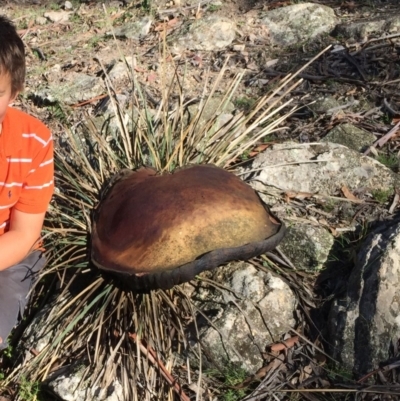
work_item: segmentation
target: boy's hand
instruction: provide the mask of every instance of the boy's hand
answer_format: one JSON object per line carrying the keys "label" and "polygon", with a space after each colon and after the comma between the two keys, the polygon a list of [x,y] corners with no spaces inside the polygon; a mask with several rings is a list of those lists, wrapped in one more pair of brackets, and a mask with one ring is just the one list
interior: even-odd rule
{"label": "boy's hand", "polygon": [[0,236],[0,271],[8,268],[21,261],[29,252],[40,236],[43,224],[45,213],[32,214],[23,212],[13,209],[11,213],[9,231]]}

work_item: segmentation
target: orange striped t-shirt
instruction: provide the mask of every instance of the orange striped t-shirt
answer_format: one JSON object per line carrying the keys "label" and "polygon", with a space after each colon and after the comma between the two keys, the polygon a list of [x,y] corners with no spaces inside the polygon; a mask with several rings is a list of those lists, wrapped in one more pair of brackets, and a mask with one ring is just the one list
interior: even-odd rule
{"label": "orange striped t-shirt", "polygon": [[51,133],[47,127],[37,119],[19,110],[9,107],[2,124],[2,131],[0,135],[0,235],[7,231],[11,209],[14,208],[25,213],[41,213],[47,210],[54,188],[53,177],[54,173],[53,154],[53,142]]}

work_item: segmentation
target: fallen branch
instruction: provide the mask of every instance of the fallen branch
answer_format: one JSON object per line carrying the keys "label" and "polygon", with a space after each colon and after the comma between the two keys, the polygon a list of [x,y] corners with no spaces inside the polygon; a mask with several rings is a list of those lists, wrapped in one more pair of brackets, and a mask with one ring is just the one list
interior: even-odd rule
{"label": "fallen branch", "polygon": [[389,132],[379,139],[364,152],[365,155],[367,155],[371,152],[371,148],[376,148],[377,146],[381,147],[385,144],[393,137],[394,137],[400,128],[400,120]]}
{"label": "fallen branch", "polygon": [[171,386],[173,386],[175,391],[180,398],[181,401],[190,401],[190,399],[183,391],[180,385],[176,381],[176,380],[170,373],[159,359],[155,351],[150,347],[143,344],[142,340],[138,339],[137,334],[135,333],[128,333],[128,337],[138,344],[142,353],[146,356],[151,363],[159,368],[162,375],[167,381]]}

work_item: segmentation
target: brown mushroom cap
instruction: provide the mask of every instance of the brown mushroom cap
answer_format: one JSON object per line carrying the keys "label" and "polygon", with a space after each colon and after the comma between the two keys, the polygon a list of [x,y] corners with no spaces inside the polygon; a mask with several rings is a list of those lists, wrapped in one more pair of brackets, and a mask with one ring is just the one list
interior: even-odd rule
{"label": "brown mushroom cap", "polygon": [[[177,170],[173,173],[158,175],[154,169],[146,168],[125,175],[115,183],[99,207],[94,221],[92,233],[92,261],[102,269],[139,276],[151,273],[167,272],[188,264],[211,252],[222,252],[227,249],[239,250],[243,246],[260,243],[278,234],[282,237],[282,224],[272,217],[253,189],[231,173],[212,165],[194,165]],[[240,255],[235,254],[235,258],[240,259]],[[211,263],[214,257],[209,254]],[[208,268],[217,266],[204,266]]]}

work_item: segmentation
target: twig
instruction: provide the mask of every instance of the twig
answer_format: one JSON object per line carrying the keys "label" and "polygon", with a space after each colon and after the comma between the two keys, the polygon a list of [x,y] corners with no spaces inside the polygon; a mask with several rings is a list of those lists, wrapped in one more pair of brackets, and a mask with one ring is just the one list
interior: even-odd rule
{"label": "twig", "polygon": [[392,107],[389,103],[385,97],[383,100],[383,103],[385,107],[390,113],[391,114],[394,116],[396,116],[400,115],[400,112],[392,108]]}
{"label": "twig", "polygon": [[398,79],[397,79],[389,81],[383,83],[377,82],[373,82],[371,83],[382,85],[386,85],[400,82],[400,78]]}
{"label": "twig", "polygon": [[364,152],[365,156],[369,154],[371,150],[370,148],[372,147],[376,148],[377,146],[381,147],[386,143],[396,134],[400,127],[400,120],[389,132],[379,139]]}
{"label": "twig", "polygon": [[75,108],[80,107],[94,102],[105,98],[109,96],[108,94],[103,94],[82,102],[80,103],[74,104],[70,107]]}
{"label": "twig", "polygon": [[149,360],[152,363],[156,366],[158,366],[161,372],[162,376],[166,379],[169,384],[173,386],[175,391],[182,401],[190,401],[190,398],[185,394],[180,386],[176,381],[176,380],[170,373],[159,359],[155,351],[151,347],[147,346],[147,347],[143,344],[142,340],[138,339],[137,334],[135,333],[128,333],[129,338],[139,345],[141,351]]}
{"label": "twig", "polygon": [[349,54],[345,52],[342,52],[343,57],[356,68],[358,72],[364,81],[367,81],[367,79],[362,69],[352,55]]}
{"label": "twig", "polygon": [[380,37],[378,38],[374,38],[369,40],[364,43],[359,43],[353,44],[353,46],[357,46],[361,45],[361,47],[360,49],[356,51],[351,53],[351,55],[355,55],[359,53],[369,44],[377,41],[395,38],[400,36],[400,33],[399,33],[394,34]]}
{"label": "twig", "polygon": [[[347,78],[340,77],[333,75],[328,75],[324,76],[320,75],[302,74],[299,74],[298,76],[303,79],[308,80],[312,80],[317,81],[333,79],[337,81],[339,81],[356,84],[363,86],[367,85],[366,84],[365,82],[358,80]],[[288,75],[288,74],[281,72],[273,71],[268,69],[264,69],[264,73],[267,75],[272,76],[284,76]]]}
{"label": "twig", "polygon": [[352,226],[354,227],[337,227],[334,229],[338,232],[355,232],[356,228],[356,227]]}
{"label": "twig", "polygon": [[392,214],[393,214],[394,210],[398,204],[400,197],[399,192],[396,188],[395,193],[395,195],[392,203],[389,209],[389,213]]}
{"label": "twig", "polygon": [[310,341],[305,337],[300,334],[299,332],[294,329],[290,329],[291,333],[292,332],[299,337],[305,342],[309,344],[309,345],[317,350],[323,355],[332,361],[336,363],[338,363],[338,361],[333,358],[329,355],[322,349]]}

